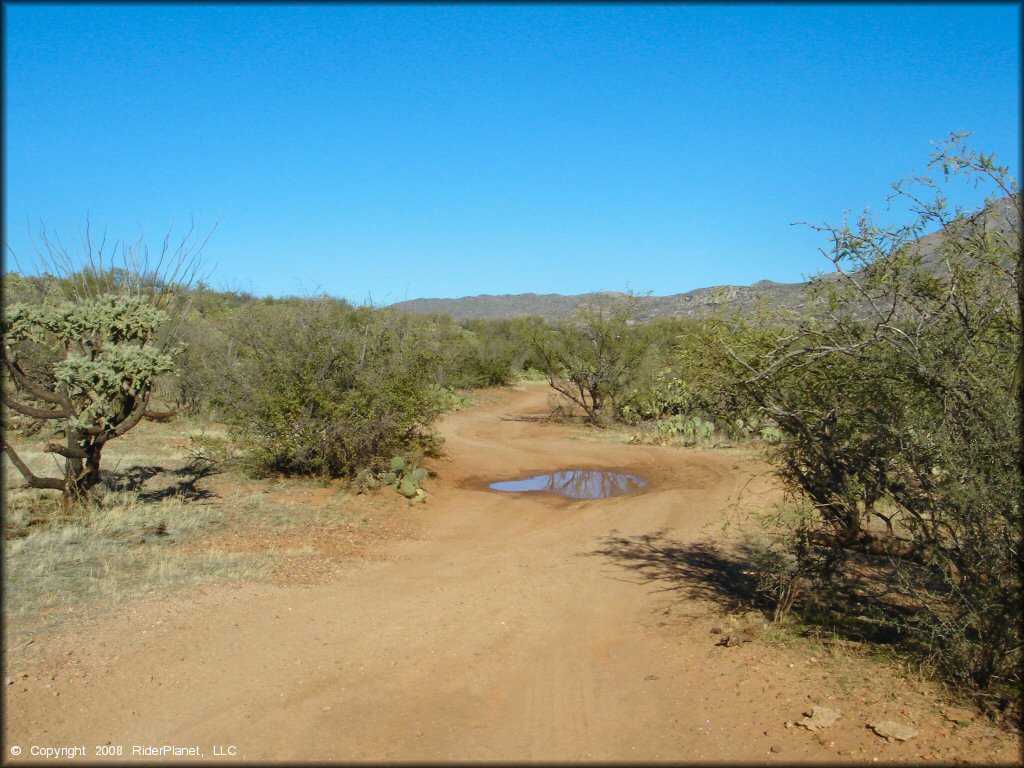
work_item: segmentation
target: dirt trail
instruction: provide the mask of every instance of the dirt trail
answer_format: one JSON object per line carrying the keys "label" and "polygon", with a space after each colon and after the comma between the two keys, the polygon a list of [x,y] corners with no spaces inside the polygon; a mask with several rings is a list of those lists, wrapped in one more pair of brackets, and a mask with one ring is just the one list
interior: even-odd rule
{"label": "dirt trail", "polygon": [[[1014,761],[1018,746],[988,724],[960,730],[945,724],[927,690],[915,683],[878,679],[876,671],[837,687],[843,661],[810,660],[799,649],[754,642],[728,648],[716,644],[713,581],[700,582],[700,557],[673,560],[653,547],[686,547],[719,535],[725,511],[745,487],[750,500],[764,487],[763,466],[732,451],[689,451],[580,439],[582,431],[523,417],[546,411],[547,387],[529,387],[445,418],[446,456],[432,465],[428,504],[408,511],[424,518],[418,538],[393,543],[385,560],[355,563],[343,578],[319,587],[252,586],[201,590],[164,601],[141,604],[53,645],[8,674],[19,676],[7,689],[6,748],[37,746],[85,745],[87,759],[95,759],[95,745],[123,746],[123,757],[134,760],[132,746],[195,746],[211,761],[215,748],[240,760],[452,760],[757,761],[916,760],[919,756]],[[623,469],[651,482],[644,492],[605,500],[571,501],[545,494],[501,494],[486,490],[486,482],[567,467]],[[922,734],[912,742],[887,743],[864,728],[867,718],[912,720]],[[783,724],[799,718],[814,703],[840,709],[844,717],[822,736]],[[665,578],[652,582],[630,564]]]}

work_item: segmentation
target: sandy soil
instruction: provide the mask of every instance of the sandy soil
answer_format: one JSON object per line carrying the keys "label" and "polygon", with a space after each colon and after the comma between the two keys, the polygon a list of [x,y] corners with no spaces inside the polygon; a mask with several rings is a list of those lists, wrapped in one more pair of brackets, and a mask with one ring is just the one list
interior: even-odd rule
{"label": "sandy soil", "polygon": [[[99,745],[122,750],[122,759],[141,760],[132,747],[194,747],[208,761],[460,761],[941,761],[1017,762],[1021,745],[1014,737],[978,717],[967,728],[944,717],[939,689],[842,646],[761,637],[733,647],[718,644],[741,620],[723,613],[743,565],[714,546],[732,504],[763,504],[771,490],[762,465],[745,452],[683,450],[590,439],[588,431],[529,417],[547,409],[547,387],[501,392],[443,420],[447,456],[433,463],[427,504],[406,508],[420,519],[417,535],[390,540],[384,557],[354,559],[325,583],[217,587],[126,605],[103,621],[86,622],[37,644],[33,653],[8,649],[4,760],[31,760],[31,748],[82,746],[91,761]],[[645,491],[606,500],[573,501],[545,494],[502,494],[486,490],[487,482],[570,467],[619,469],[641,475],[651,483]],[[837,723],[819,732],[788,726],[817,704],[841,712]],[[910,724],[919,734],[906,742],[885,741],[866,726],[881,719]]]}

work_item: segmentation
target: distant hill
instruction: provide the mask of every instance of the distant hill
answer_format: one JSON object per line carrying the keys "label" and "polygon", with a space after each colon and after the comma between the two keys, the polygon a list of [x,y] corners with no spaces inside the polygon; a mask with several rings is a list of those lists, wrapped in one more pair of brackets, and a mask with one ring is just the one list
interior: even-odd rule
{"label": "distant hill", "polygon": [[[468,319],[496,319],[529,316],[538,316],[550,321],[565,319],[581,304],[624,296],[617,292],[599,292],[576,295],[546,294],[484,295],[451,299],[417,299],[395,303],[392,308],[410,312],[447,314],[457,321]],[[721,286],[697,289],[689,292],[667,296],[641,296],[637,298],[640,310],[639,319],[644,320],[662,317],[675,317],[688,318],[699,317],[723,305],[738,308],[751,307],[761,297],[771,302],[799,306],[807,283],[785,284],[762,280],[752,286]]]}
{"label": "distant hill", "polygon": [[[719,309],[744,311],[753,307],[760,301],[793,309],[802,308],[808,282],[784,283],[762,280],[749,286],[715,286],[667,296],[638,296],[641,320],[670,317],[681,318],[698,318]],[[622,292],[599,292],[575,295],[524,293],[526,294],[484,295],[451,299],[415,299],[391,304],[394,309],[418,313],[444,313],[457,321],[469,319],[497,319],[537,315],[551,322],[569,317],[580,304],[622,296]],[[986,228],[1007,234],[1013,231],[1016,218],[1011,198],[1004,198],[976,215],[981,216]],[[938,232],[921,238],[918,242],[925,266],[936,262],[935,251],[944,233]],[[821,276],[826,280],[835,279],[835,272]],[[1020,222],[1017,218],[1016,229],[1020,232]]]}

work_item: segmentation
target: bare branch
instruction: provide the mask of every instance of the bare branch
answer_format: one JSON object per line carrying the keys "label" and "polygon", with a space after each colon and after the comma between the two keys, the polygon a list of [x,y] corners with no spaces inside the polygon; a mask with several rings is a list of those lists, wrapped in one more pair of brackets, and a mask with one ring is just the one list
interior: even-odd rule
{"label": "bare branch", "polygon": [[122,436],[139,423],[146,413],[149,397],[149,392],[146,395],[137,399],[132,409],[126,418],[113,430],[107,434],[104,441]]}
{"label": "bare branch", "polygon": [[9,354],[7,345],[3,343],[0,347],[0,355],[18,388],[22,389],[36,399],[49,403],[66,407],[67,403],[57,394],[35,384],[22,369],[16,359],[12,360]]}
{"label": "bare branch", "polygon": [[65,490],[65,481],[61,479],[36,476],[20,458],[11,444],[5,440],[3,447],[4,451],[31,487],[42,489]]}
{"label": "bare branch", "polygon": [[145,410],[144,417],[151,420],[160,421],[171,418],[180,412],[180,406],[173,409],[165,411]]}
{"label": "bare branch", "polygon": [[36,408],[29,406],[14,400],[5,387],[0,390],[0,397],[5,405],[11,408],[21,414],[39,419],[49,419],[62,418],[66,417],[66,413],[61,410],[48,410]]}
{"label": "bare branch", "polygon": [[88,453],[80,448],[65,446],[52,442],[46,444],[45,449],[48,452],[57,454],[66,458],[84,459],[88,458]]}

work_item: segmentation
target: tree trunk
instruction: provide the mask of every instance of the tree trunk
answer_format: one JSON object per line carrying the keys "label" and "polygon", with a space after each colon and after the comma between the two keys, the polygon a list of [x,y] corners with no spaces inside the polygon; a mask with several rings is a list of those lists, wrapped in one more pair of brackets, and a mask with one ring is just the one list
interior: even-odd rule
{"label": "tree trunk", "polygon": [[85,458],[73,457],[65,458],[64,499],[65,506],[70,506],[86,497],[92,489],[100,483],[102,478],[100,467],[101,455],[103,444],[77,431],[67,430],[67,448],[69,453],[84,450]]}

